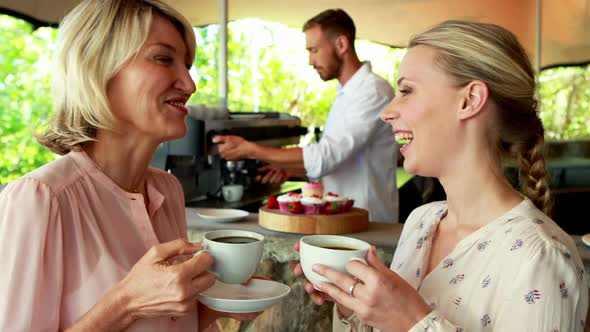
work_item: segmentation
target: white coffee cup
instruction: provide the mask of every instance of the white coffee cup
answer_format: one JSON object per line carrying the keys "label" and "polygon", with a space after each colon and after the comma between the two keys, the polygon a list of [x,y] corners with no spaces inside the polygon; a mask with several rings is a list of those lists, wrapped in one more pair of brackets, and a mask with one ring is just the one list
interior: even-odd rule
{"label": "white coffee cup", "polygon": [[[311,235],[300,238],[300,261],[305,277],[314,285],[321,281],[331,283],[328,279],[313,272],[312,267],[315,264],[321,264],[341,272],[347,273],[345,267],[347,263],[353,260],[357,260],[366,263],[366,259],[368,251],[371,245],[361,240],[344,236],[330,235]],[[337,249],[339,248],[348,248],[346,249]]]}
{"label": "white coffee cup", "polygon": [[228,202],[235,202],[240,201],[243,195],[244,189],[243,185],[235,184],[231,184],[233,185],[226,185],[222,187],[222,192],[224,199]]}
{"label": "white coffee cup", "polygon": [[[250,279],[255,272],[258,266],[262,255],[264,236],[258,233],[240,230],[218,230],[204,233],[204,250],[214,257],[214,262],[210,271],[222,282],[230,284],[235,284],[242,283]],[[246,239],[251,239],[247,241],[240,241],[239,238]]]}

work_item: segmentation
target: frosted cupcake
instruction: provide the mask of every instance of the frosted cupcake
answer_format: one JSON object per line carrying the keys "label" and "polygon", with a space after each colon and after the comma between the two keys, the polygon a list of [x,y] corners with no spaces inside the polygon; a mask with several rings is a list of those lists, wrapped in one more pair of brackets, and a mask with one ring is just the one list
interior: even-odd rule
{"label": "frosted cupcake", "polygon": [[285,212],[289,212],[289,205],[295,202],[300,202],[301,198],[301,195],[297,193],[293,192],[289,192],[289,193],[284,194],[277,197],[277,200],[279,204],[279,207],[280,211]]}
{"label": "frosted cupcake", "polygon": [[345,207],[348,200],[348,198],[342,195],[335,194],[333,193],[329,192],[323,197],[326,202],[325,211],[326,214],[334,214],[344,212]]}
{"label": "frosted cupcake", "polygon": [[306,184],[302,186],[302,193],[303,197],[314,197],[312,196],[322,197],[324,194],[324,186],[321,184],[317,182],[312,182]]}
{"label": "frosted cupcake", "polygon": [[301,204],[303,205],[304,213],[305,214],[322,214],[324,211],[326,203],[326,201],[320,197],[314,196],[310,197],[305,197],[301,198]]}

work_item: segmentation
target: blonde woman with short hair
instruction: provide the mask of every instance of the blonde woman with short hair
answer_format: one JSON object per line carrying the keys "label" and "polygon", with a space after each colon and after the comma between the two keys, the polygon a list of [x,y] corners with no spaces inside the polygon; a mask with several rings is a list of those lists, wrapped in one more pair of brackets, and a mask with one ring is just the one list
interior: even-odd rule
{"label": "blonde woman with short hair", "polygon": [[189,74],[195,54],[195,35],[188,21],[170,6],[159,0],[84,0],[69,13],[60,25],[53,71],[55,114],[47,131],[38,140],[62,157],[9,184],[0,195],[0,248],[3,272],[0,276],[0,331],[191,331],[204,330],[222,315],[248,321],[257,314],[231,314],[214,311],[196,302],[196,296],[214,284],[216,278],[208,271],[214,259],[207,253],[192,257],[202,246],[186,241],[185,207],[182,188],[175,176],[147,166],[159,143],[185,136],[186,103],[196,87]]}
{"label": "blonde woman with short hair", "polygon": [[[525,52],[513,33],[497,25],[448,20],[412,38],[398,74],[398,93],[382,114],[382,119],[391,125],[403,155],[405,169],[414,174],[438,178],[445,189],[447,201],[430,203],[414,210],[406,222],[390,268],[378,260],[374,247],[368,252],[368,265],[353,261],[346,266],[350,276],[320,265],[316,266],[317,272],[334,282],[315,285],[324,293],[316,292],[307,281],[305,287],[314,302],[320,304],[327,300],[335,300],[334,331],[579,331],[583,331],[588,307],[588,282],[580,256],[572,239],[550,218],[551,208],[549,181],[543,156],[544,130],[538,115],[534,72]],[[516,159],[520,172],[522,193],[515,190],[503,175],[502,162],[510,158]]]}

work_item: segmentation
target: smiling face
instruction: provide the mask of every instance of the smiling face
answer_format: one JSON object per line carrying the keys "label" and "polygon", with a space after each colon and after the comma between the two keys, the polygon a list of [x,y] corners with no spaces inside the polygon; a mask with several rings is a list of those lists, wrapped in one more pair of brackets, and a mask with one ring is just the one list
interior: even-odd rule
{"label": "smiling face", "polygon": [[337,54],[335,45],[324,33],[319,25],[314,25],[312,28],[305,30],[306,40],[306,48],[309,53],[309,63],[318,73],[322,80],[326,81],[337,78],[340,73],[342,65],[342,61]]}
{"label": "smiling face", "polygon": [[416,46],[409,49],[400,66],[398,78],[398,90],[395,97],[382,113],[382,119],[392,125],[396,140],[403,146],[399,149],[405,158],[404,167],[407,171],[424,176],[438,176],[445,165],[445,161],[453,157],[459,144],[460,120],[456,117],[457,110],[461,108],[462,100],[461,90],[448,74],[442,71],[435,63],[436,49],[425,46]]}
{"label": "smiling face", "polygon": [[180,33],[169,20],[159,15],[155,15],[146,41],[135,57],[131,58],[109,82],[107,88],[107,94],[112,112],[116,119],[115,129],[121,133],[151,140],[155,142],[161,142],[182,137],[186,134],[186,127],[184,119],[187,114],[185,103],[196,88],[188,70],[192,63],[185,43]]}

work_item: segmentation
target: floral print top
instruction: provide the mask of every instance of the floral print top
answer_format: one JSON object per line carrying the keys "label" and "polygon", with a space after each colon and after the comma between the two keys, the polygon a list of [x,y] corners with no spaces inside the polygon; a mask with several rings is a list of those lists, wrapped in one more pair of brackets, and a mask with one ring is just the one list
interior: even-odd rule
{"label": "floral print top", "polygon": [[[428,275],[424,275],[429,260],[432,237],[439,222],[446,213],[447,202],[435,202],[420,207],[413,211],[405,224],[390,268],[412,285],[434,310],[410,331],[568,331],[583,331],[588,307],[588,287],[584,268],[573,239],[556,225],[552,220],[535,207],[527,198],[507,213],[462,239],[450,254],[439,263]],[[340,320],[335,313],[334,331],[373,331],[370,327],[362,325],[355,316]]]}

